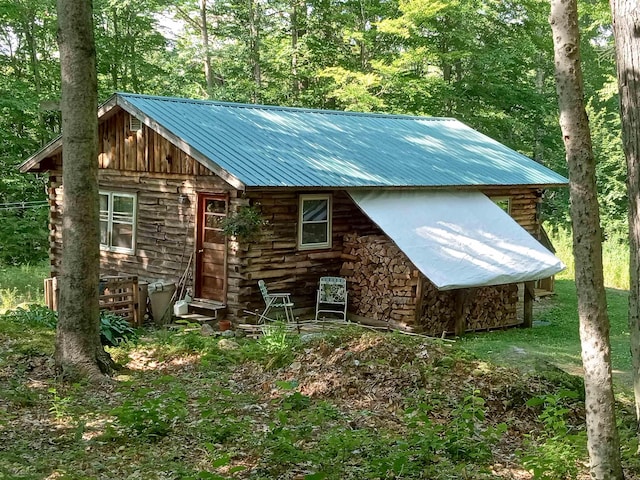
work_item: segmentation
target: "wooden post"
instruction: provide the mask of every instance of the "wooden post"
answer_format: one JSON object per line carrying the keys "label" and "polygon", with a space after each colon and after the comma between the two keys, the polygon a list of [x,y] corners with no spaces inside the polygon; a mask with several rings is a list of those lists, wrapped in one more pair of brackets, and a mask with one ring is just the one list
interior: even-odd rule
{"label": "wooden post", "polygon": [[419,325],[421,320],[422,309],[423,299],[423,277],[422,273],[418,272],[418,275],[416,289],[416,297],[415,306],[414,321],[414,325]]}
{"label": "wooden post", "polygon": [[531,281],[524,283],[524,320],[522,326],[524,328],[528,328],[532,327],[533,317],[533,302],[535,298],[535,282]]}
{"label": "wooden post", "polygon": [[44,285],[45,303],[48,308],[54,311],[57,311],[58,305],[58,296],[57,277],[50,278],[44,279]]}
{"label": "wooden post", "polygon": [[455,317],[454,332],[456,336],[461,336],[465,334],[466,328],[466,321],[465,306],[467,302],[469,291],[468,289],[458,289],[455,294]]}

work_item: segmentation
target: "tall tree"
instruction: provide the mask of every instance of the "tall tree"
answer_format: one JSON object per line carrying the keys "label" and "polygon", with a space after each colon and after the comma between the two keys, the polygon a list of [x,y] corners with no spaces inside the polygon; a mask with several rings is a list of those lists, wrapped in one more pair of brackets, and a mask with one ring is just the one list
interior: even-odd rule
{"label": "tall tree", "polygon": [[61,94],[63,161],[64,208],[62,273],[59,279],[60,287],[59,320],[57,329],[55,357],[58,370],[70,377],[85,376],[95,381],[103,378],[102,373],[110,371],[110,359],[102,347],[99,335],[99,309],[98,294],[99,272],[99,210],[97,144],[98,139],[96,55],[92,19],[92,5],[90,0],[58,0],[58,38],[61,66]]}
{"label": "tall tree", "polygon": [[603,276],[601,234],[595,171],[595,160],[592,148],[589,123],[584,103],[584,91],[580,58],[578,18],[576,0],[552,0],[550,20],[554,44],[556,86],[560,111],[560,124],[564,141],[570,181],[570,212],[573,225],[573,245],[575,264],[575,272],[585,384],[585,405],[591,478],[604,480],[623,478],[615,413],[615,402],[613,393],[608,318]]}
{"label": "tall tree", "polygon": [[640,426],[640,38],[637,33],[640,22],[640,8],[635,0],[610,0],[614,31],[623,143],[627,167],[627,188],[629,203],[630,289],[628,318],[629,322],[636,412],[636,417]]}

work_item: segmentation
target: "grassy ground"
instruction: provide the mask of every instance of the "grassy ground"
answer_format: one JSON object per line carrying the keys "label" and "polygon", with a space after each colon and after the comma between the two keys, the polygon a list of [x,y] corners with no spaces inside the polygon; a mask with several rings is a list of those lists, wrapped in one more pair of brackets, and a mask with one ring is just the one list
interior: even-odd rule
{"label": "grassy ground", "polygon": [[[469,335],[454,343],[373,333],[352,329],[299,338],[276,328],[261,339],[202,337],[199,332],[143,331],[140,341],[109,350],[123,368],[106,391],[85,384],[62,384],[54,374],[52,357],[54,332],[41,308],[0,315],[0,474],[0,479],[237,479],[289,479],[296,480],[384,478],[477,479],[585,478],[586,442],[580,379],[562,372],[581,373],[575,286],[571,278],[558,278],[555,295],[535,304],[535,327]],[[611,323],[612,357],[619,391],[624,393],[630,384],[625,290],[607,290]],[[1,309],[7,310],[29,301],[41,301],[44,266],[0,270]],[[618,411],[626,478],[640,478],[633,413],[624,394]]]}
{"label": "grassy ground", "polygon": [[24,265],[16,267],[0,265],[0,314],[4,313],[17,307],[18,305],[28,303],[43,303],[43,281],[49,274],[49,267],[48,262],[35,265]]}
{"label": "grassy ground", "polygon": [[[580,342],[578,328],[577,300],[574,280],[574,268],[570,232],[560,231],[551,236],[558,257],[567,265],[567,269],[556,276],[556,295],[552,297],[543,297],[534,307],[534,328],[525,330],[515,329],[470,335],[461,340],[465,347],[480,357],[501,363],[518,364],[522,367],[539,362],[549,362],[568,372],[581,374]],[[629,277],[628,268],[629,249],[622,238],[615,237],[603,242],[603,261],[604,277],[607,293],[608,312],[611,325],[610,336],[612,352],[612,361],[616,386],[622,395],[626,395],[632,387],[628,324],[627,318]]]}
{"label": "grassy ground", "polygon": [[[260,339],[203,337],[199,332],[146,331],[139,343],[109,349],[123,368],[108,388],[58,382],[53,372],[52,353],[53,331],[31,315],[0,317],[0,384],[0,479],[239,479],[262,480],[376,479],[391,478],[444,480],[463,479],[531,479],[533,471],[542,479],[585,478],[586,439],[579,382],[568,375],[548,370],[523,372],[477,360],[457,345],[437,340],[368,332],[354,327],[299,337],[276,327]],[[627,478],[636,478],[634,432],[630,428],[623,437]],[[623,411],[622,421],[633,424],[632,417]]]}
{"label": "grassy ground", "polygon": [[[530,329],[513,329],[468,335],[461,341],[465,348],[482,358],[505,364],[517,363],[524,366],[536,360],[549,362],[569,372],[577,374],[581,374],[580,342],[578,328],[577,302],[575,292],[575,283],[570,280],[556,280],[556,296],[542,298],[536,305],[534,311],[534,326]],[[627,312],[628,292],[614,289],[607,289],[608,310],[611,324],[610,336],[612,348],[612,361],[617,384],[623,392],[631,388],[631,362],[629,348],[629,336],[627,322]]]}

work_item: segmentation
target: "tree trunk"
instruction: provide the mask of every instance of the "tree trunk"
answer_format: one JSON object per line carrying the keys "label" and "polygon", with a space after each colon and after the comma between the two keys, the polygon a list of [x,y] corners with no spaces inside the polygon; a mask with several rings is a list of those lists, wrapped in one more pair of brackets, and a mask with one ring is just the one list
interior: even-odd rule
{"label": "tree trunk", "polygon": [[616,51],[617,74],[618,78],[623,145],[627,166],[627,187],[629,202],[630,287],[628,319],[629,323],[635,399],[638,434],[640,435],[640,77],[640,38],[637,33],[637,27],[640,23],[640,13],[636,0],[611,0]]}
{"label": "tree trunk", "polygon": [[302,85],[298,75],[298,61],[299,53],[298,49],[299,33],[300,26],[299,17],[302,13],[299,3],[299,0],[293,0],[291,7],[291,55],[291,67],[292,89],[293,97],[297,99],[302,89]]}
{"label": "tree trunk", "polygon": [[260,24],[262,15],[259,3],[254,0],[248,0],[249,24],[249,54],[254,86],[252,97],[252,103],[259,103],[261,100],[262,74],[261,69],[260,44],[261,40],[260,35],[261,35]]}
{"label": "tree trunk", "polygon": [[595,479],[623,479],[620,457],[619,439],[616,427],[615,409],[610,358],[609,325],[603,277],[601,235],[595,175],[595,160],[592,149],[589,123],[584,104],[583,83],[579,47],[579,33],[576,0],[552,0],[550,22],[554,41],[556,86],[560,110],[560,124],[566,151],[570,183],[570,212],[573,225],[573,244],[575,263],[575,272],[586,395],[585,405],[591,477]]}
{"label": "tree trunk", "polygon": [[207,16],[207,0],[200,0],[200,20],[201,38],[203,46],[204,62],[204,70],[206,85],[207,97],[210,98],[213,91],[214,83],[211,68],[211,52],[209,42]]}
{"label": "tree trunk", "polygon": [[98,293],[99,271],[99,215],[97,145],[98,136],[97,113],[97,83],[91,2],[80,0],[58,0],[58,39],[60,54],[62,83],[61,88],[61,103],[63,134],[63,183],[64,187],[63,204],[63,253],[60,286],[59,318],[57,330],[55,356],[57,369],[70,378],[85,376],[93,380],[100,380],[111,368],[111,361],[101,345],[99,334],[99,310]]}

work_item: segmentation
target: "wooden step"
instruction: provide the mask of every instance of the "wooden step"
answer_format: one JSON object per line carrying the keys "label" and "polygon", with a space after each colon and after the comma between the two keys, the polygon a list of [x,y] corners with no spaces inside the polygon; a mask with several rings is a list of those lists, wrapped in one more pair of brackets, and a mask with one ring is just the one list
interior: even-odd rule
{"label": "wooden step", "polygon": [[226,312],[226,305],[219,302],[215,302],[210,300],[195,298],[188,305],[188,312],[191,314],[200,314],[205,316],[209,316],[216,320],[224,319]]}
{"label": "wooden step", "polygon": [[208,323],[210,324],[216,321],[215,316],[209,316],[196,313],[185,313],[187,314],[175,315],[176,320],[185,320],[191,323],[195,323],[202,324]]}

